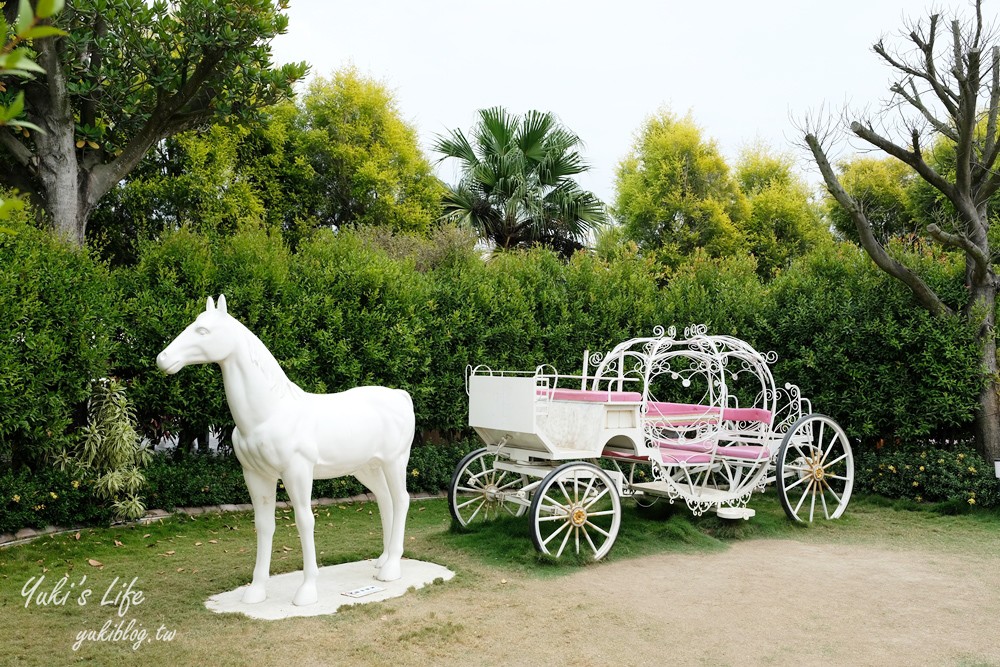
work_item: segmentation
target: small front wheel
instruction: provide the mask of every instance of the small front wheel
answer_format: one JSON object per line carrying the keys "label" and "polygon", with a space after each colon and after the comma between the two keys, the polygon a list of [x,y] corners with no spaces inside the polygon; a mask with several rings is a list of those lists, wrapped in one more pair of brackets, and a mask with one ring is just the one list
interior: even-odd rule
{"label": "small front wheel", "polygon": [[590,463],[572,462],[558,467],[545,477],[533,496],[530,510],[533,542],[538,551],[559,558],[567,551],[588,556],[596,560],[603,558],[612,548],[620,526],[621,506],[617,487],[607,472]]}
{"label": "small front wheel", "polygon": [[503,514],[522,516],[526,510],[527,501],[517,502],[512,498],[525,484],[527,479],[524,475],[494,468],[496,455],[489,453],[485,447],[470,453],[459,462],[450,484],[448,494],[449,508],[452,516],[461,526],[466,527],[475,522],[483,523],[494,520]]}
{"label": "small front wheel", "polygon": [[832,418],[819,414],[811,414],[801,418],[793,424],[782,440],[777,459],[776,476],[781,504],[789,518],[802,522],[811,522],[820,512],[825,519],[838,519],[847,507],[853,488],[854,475],[853,454],[848,438],[841,427]]}

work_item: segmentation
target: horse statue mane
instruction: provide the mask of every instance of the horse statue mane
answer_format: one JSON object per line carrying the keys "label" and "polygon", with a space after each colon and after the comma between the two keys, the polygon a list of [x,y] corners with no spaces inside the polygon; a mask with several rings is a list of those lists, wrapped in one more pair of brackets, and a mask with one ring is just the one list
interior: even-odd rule
{"label": "horse statue mane", "polygon": [[246,335],[248,346],[249,359],[259,369],[270,384],[270,388],[277,398],[305,395],[305,391],[292,381],[288,377],[275,358],[260,339],[244,325],[234,318],[230,318]]}

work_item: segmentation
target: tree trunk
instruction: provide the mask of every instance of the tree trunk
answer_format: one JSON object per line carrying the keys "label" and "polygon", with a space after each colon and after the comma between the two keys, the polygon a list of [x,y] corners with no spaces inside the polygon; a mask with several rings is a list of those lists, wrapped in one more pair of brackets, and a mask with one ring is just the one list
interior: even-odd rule
{"label": "tree trunk", "polygon": [[1000,384],[998,376],[997,347],[995,327],[995,311],[996,287],[991,281],[987,284],[974,286],[971,302],[973,317],[977,311],[982,313],[983,320],[979,334],[982,344],[982,370],[986,377],[986,382],[979,396],[979,405],[974,424],[977,449],[986,460],[991,462],[1000,458]]}

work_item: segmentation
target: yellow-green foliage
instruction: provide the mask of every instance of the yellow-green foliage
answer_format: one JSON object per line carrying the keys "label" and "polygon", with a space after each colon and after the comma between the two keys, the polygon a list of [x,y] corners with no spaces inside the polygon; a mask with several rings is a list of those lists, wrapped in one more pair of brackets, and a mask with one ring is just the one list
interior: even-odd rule
{"label": "yellow-green foliage", "polygon": [[[916,183],[916,175],[908,166],[894,158],[881,158],[859,157],[839,164],[840,180],[844,188],[859,204],[872,226],[872,230],[876,238],[884,244],[889,238],[902,236],[917,230],[917,226],[913,218],[914,208],[911,192]],[[834,227],[843,237],[858,244],[859,238],[856,226],[850,215],[828,194],[825,200],[826,212]]]}
{"label": "yellow-green foliage", "polygon": [[639,131],[630,153],[621,161],[616,178],[615,215],[622,223],[626,237],[636,242],[643,249],[656,252],[665,263],[675,265],[697,247],[703,248],[712,256],[729,255],[743,248],[745,241],[740,225],[747,212],[745,199],[730,174],[729,168],[713,140],[706,140],[690,115],[679,117],[664,109],[649,119]]}
{"label": "yellow-green foliage", "polygon": [[404,121],[392,94],[384,84],[363,76],[353,67],[334,72],[332,78],[314,78],[302,100],[303,154],[317,171],[317,184],[324,196],[318,216],[321,223],[342,226],[380,225],[395,230],[426,230],[436,218],[442,187],[419,148],[416,130]]}

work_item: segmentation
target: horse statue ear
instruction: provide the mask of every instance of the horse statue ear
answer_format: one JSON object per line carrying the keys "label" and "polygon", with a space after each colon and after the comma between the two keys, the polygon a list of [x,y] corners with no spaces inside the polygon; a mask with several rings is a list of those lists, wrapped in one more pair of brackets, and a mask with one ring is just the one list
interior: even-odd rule
{"label": "horse statue ear", "polygon": [[216,308],[215,303],[213,297],[209,296],[206,302],[206,312],[214,311]]}
{"label": "horse statue ear", "polygon": [[221,293],[218,302],[218,309],[221,313],[226,314],[227,312],[227,305],[225,296]]}

